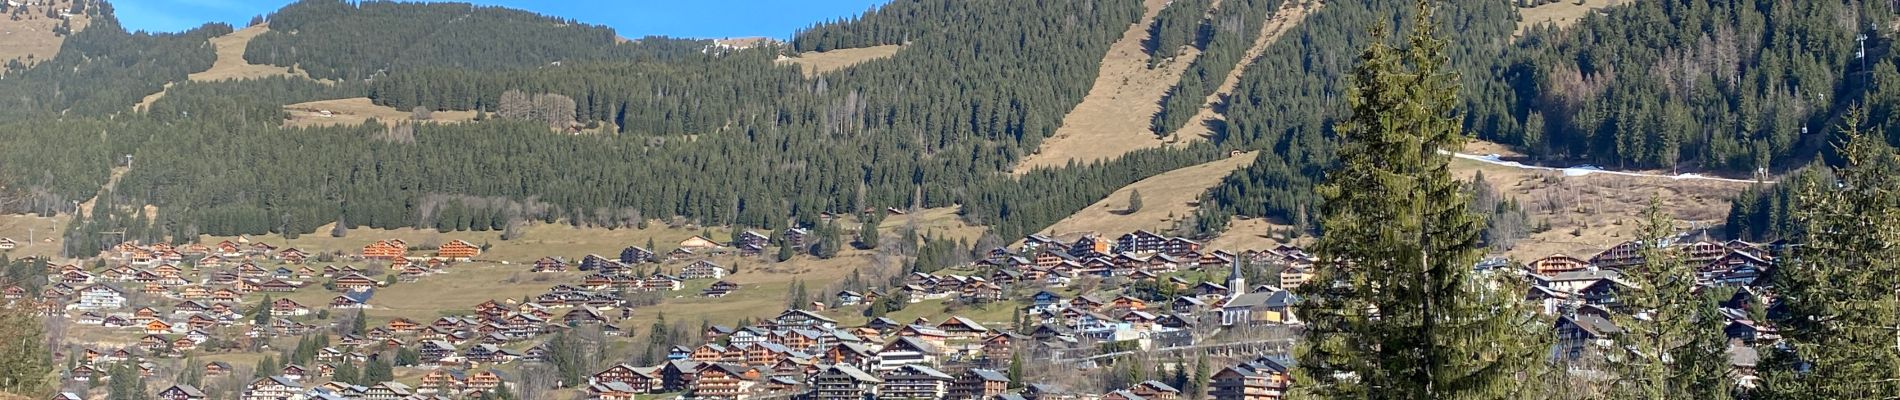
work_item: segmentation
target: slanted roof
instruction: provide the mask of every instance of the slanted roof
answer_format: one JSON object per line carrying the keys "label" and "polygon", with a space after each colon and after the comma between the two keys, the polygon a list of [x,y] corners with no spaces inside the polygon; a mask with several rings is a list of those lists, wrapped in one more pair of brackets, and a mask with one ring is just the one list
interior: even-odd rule
{"label": "slanted roof", "polygon": [[1007,382],[1011,380],[1004,374],[995,370],[983,369],[972,369],[968,371],[984,381],[994,381]]}
{"label": "slanted roof", "polygon": [[833,374],[842,374],[860,382],[881,383],[882,379],[850,365],[840,364],[836,364],[827,369],[826,373]]}

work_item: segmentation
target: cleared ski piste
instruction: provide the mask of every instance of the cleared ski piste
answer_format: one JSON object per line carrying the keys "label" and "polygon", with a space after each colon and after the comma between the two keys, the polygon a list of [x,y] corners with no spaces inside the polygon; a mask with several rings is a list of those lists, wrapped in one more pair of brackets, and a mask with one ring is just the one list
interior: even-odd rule
{"label": "cleared ski piste", "polygon": [[[1462,153],[1451,153],[1457,158],[1470,160],[1494,165],[1519,169],[1553,171],[1561,173],[1565,176],[1583,176],[1595,174],[1603,174],[1651,178],[1686,180],[1701,180],[1736,183],[1776,183],[1772,180],[1762,181],[1714,177],[1690,173],[1676,174],[1672,175],[1608,170],[1597,166],[1588,164],[1562,168],[1541,166],[1525,164],[1520,162],[1503,160],[1501,155],[1494,154],[1482,155]],[[1439,150],[1440,154],[1449,153],[1443,150]]]}

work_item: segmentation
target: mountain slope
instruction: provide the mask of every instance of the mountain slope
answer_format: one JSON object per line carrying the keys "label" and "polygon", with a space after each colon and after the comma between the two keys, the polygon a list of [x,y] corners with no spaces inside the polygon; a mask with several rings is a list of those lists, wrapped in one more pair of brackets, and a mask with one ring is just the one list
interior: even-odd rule
{"label": "mountain slope", "polygon": [[[1100,72],[1086,98],[1064,117],[1054,136],[1045,141],[1039,149],[1016,166],[1014,172],[1019,175],[1036,168],[1061,167],[1072,162],[1083,163],[1117,157],[1132,150],[1162,146],[1162,142],[1142,128],[1147,118],[1159,109],[1159,101],[1171,82],[1198,56],[1198,51],[1190,50],[1170,61],[1150,69],[1146,49],[1155,19],[1170,1],[1164,0],[1144,0],[1146,12],[1140,20],[1130,26],[1101,59]],[[1194,4],[1182,0],[1179,4]]]}

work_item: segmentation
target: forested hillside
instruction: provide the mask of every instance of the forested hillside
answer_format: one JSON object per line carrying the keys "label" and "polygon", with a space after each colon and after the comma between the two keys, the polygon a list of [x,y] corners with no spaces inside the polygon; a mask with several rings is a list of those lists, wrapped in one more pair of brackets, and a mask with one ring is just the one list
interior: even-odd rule
{"label": "forested hillside", "polygon": [[[40,129],[0,133],[25,148],[58,147],[57,152],[5,151],[6,170],[46,170],[45,176],[9,176],[0,188],[32,202],[8,203],[9,211],[70,212],[70,200],[89,198],[128,154],[135,160],[92,218],[74,219],[73,235],[126,229],[130,240],[184,239],[206,234],[311,233],[318,225],[500,229],[528,219],[623,227],[676,216],[702,223],[776,228],[792,217],[810,224],[822,212],[851,212],[872,207],[942,206],[1023,183],[998,176],[1043,138],[1088,89],[1101,53],[1141,11],[1137,1],[1070,1],[1033,4],[1001,0],[900,2],[853,20],[817,25],[799,36],[803,44],[842,30],[872,32],[855,43],[910,43],[898,56],[811,78],[772,62],[779,48],[719,52],[683,51],[677,39],[611,44],[611,32],[576,28],[546,32],[550,20],[523,13],[455,5],[344,4],[315,0],[296,4],[272,16],[273,29],[249,47],[253,62],[295,64],[319,78],[345,78],[334,85],[290,77],[210,83],[182,82],[184,75],[210,64],[178,65],[176,74],[143,75],[126,85],[142,97],[169,82],[178,82],[144,114],[128,113],[135,93],[63,117],[69,122]],[[361,95],[400,108],[478,109],[491,118],[470,123],[283,128],[283,104]],[[443,48],[464,15],[503,20],[483,23],[481,37],[534,37],[545,34],[573,39],[531,39],[536,45],[583,48],[539,55],[480,63],[456,58],[483,54]],[[419,33],[413,51],[345,55],[305,45],[393,39]],[[105,245],[95,238],[69,241],[69,252],[82,255]],[[193,36],[165,36],[211,52],[204,39],[228,26]],[[570,135],[555,131],[610,126],[606,135]],[[21,117],[27,126],[57,117],[50,111]],[[112,141],[83,140],[80,132],[105,131]],[[499,39],[483,45],[506,49],[519,43]],[[155,205],[156,216],[133,210],[138,204]],[[1050,212],[1046,220],[1020,222],[1047,224],[1067,213]],[[1026,203],[1042,194],[1011,192]],[[1074,194],[1082,206],[1093,200],[1086,191]],[[61,168],[29,167],[49,160]],[[574,124],[548,124],[563,115]],[[390,20],[420,21],[397,28]]]}
{"label": "forested hillside", "polygon": [[69,113],[84,115],[102,115],[127,110],[142,97],[160,90],[165,82],[185,79],[188,74],[208,68],[215,58],[214,50],[206,41],[210,37],[231,32],[231,26],[220,24],[208,24],[200,28],[176,34],[127,33],[111,15],[113,11],[108,3],[84,10],[94,16],[89,27],[66,38],[58,55],[22,70],[9,70],[0,84],[0,116],[17,117],[32,114]]}
{"label": "forested hillside", "polygon": [[[1283,218],[1301,228],[1310,228],[1318,197],[1311,189],[1334,159],[1336,143],[1331,130],[1334,123],[1346,115],[1345,76],[1357,61],[1352,50],[1366,47],[1369,27],[1380,26],[1407,26],[1412,2],[1397,0],[1360,2],[1332,2],[1289,32],[1286,38],[1272,45],[1245,73],[1226,110],[1227,127],[1217,139],[1228,142],[1246,143],[1265,150],[1251,166],[1235,173],[1209,194],[1208,213],[1221,218],[1231,214]],[[1514,26],[1515,9],[1503,2],[1481,1],[1444,2],[1435,15],[1447,32],[1457,32],[1449,50],[1454,70],[1461,74],[1466,87],[1478,86],[1489,77],[1486,66],[1503,52]],[[1464,90],[1468,105],[1488,95],[1474,90]],[[1471,110],[1468,121],[1484,114]]]}
{"label": "forested hillside", "polygon": [[244,55],[251,63],[298,67],[317,79],[363,79],[379,73],[394,73],[422,67],[451,67],[464,70],[488,71],[541,66],[556,62],[628,59],[669,58],[699,53],[710,41],[648,38],[637,44],[619,44],[612,29],[512,9],[456,3],[347,2],[342,0],[307,0],[291,4],[268,16],[270,31],[253,39]]}
{"label": "forested hillside", "polygon": [[[68,39],[59,56],[0,79],[0,113],[12,129],[0,129],[0,170],[33,172],[0,176],[0,207],[9,212],[67,212],[105,187],[115,168],[133,160],[102,204],[124,205],[122,216],[75,219],[75,235],[154,222],[143,239],[212,234],[310,233],[320,225],[501,229],[528,220],[622,227],[662,219],[769,228],[870,208],[960,205],[964,218],[1006,238],[1037,231],[1135,181],[1240,151],[1262,150],[1256,161],[1212,190],[1193,222],[1201,235],[1217,233],[1230,215],[1277,217],[1310,229],[1314,183],[1334,160],[1333,124],[1346,113],[1343,81],[1370,27],[1408,25],[1408,1],[1333,2],[1308,17],[1245,69],[1212,140],[1135,152],[1102,162],[1006,173],[1047,138],[1088,92],[1105,51],[1144,11],[1139,1],[906,0],[800,31],[786,46],[708,52],[705,41],[656,38],[621,42],[610,29],[505,9],[456,4],[305,0],[269,16],[270,30],[249,43],[246,60],[295,67],[326,83],[297,77],[187,83],[216,58],[206,39],[232,31],[216,24],[181,34],[127,34],[103,5],[92,27]],[[1536,29],[1514,40],[1516,9],[1505,1],[1446,1],[1433,16],[1457,36],[1448,53],[1462,79],[1466,130],[1544,158],[1635,167],[1688,166],[1728,171],[1800,165],[1827,146],[1822,125],[1865,96],[1874,121],[1889,121],[1900,101],[1899,79],[1885,30],[1869,32],[1867,66],[1853,57],[1854,34],[1889,22],[1891,10],[1884,3],[1660,0],[1613,8],[1568,30]],[[1186,122],[1240,60],[1280,0],[1180,1],[1170,5],[1151,27],[1150,55],[1157,63],[1185,45],[1202,50],[1154,116],[1154,129],[1170,132]],[[285,104],[360,97],[403,110],[479,110],[479,120],[450,124],[373,121],[361,126],[285,127]],[[773,60],[784,53],[904,44],[896,55],[809,77]],[[1751,237],[1769,234],[1776,219],[1746,206]],[[141,114],[130,106],[171,83],[170,90]],[[82,253],[103,245],[93,237],[68,250]],[[159,215],[139,216],[134,205],[155,205]]]}
{"label": "forested hillside", "polygon": [[1229,0],[1222,2],[1213,15],[1198,26],[1196,44],[1202,48],[1202,54],[1182,75],[1179,82],[1164,96],[1160,112],[1154,116],[1152,130],[1161,136],[1174,131],[1191,121],[1202,105],[1204,99],[1218,88],[1227,75],[1246,61],[1241,59],[1261,33],[1261,27],[1280,5],[1282,0]]}
{"label": "forested hillside", "polygon": [[[1761,167],[1778,170],[1802,166],[1828,150],[1831,128],[1848,105],[1866,102],[1879,122],[1900,103],[1900,85],[1878,85],[1885,81],[1900,82],[1889,47],[1892,9],[1880,2],[1819,1],[1815,2],[1662,0],[1609,8],[1568,29],[1538,28],[1510,42],[1512,11],[1480,2],[1451,2],[1442,11],[1455,35],[1453,60],[1464,79],[1466,130],[1483,138],[1522,148],[1533,157],[1557,163],[1591,163],[1626,168],[1685,168],[1745,174]],[[1274,217],[1308,228],[1315,199],[1310,188],[1332,159],[1333,140],[1328,131],[1341,112],[1340,66],[1351,62],[1337,48],[1359,48],[1363,29],[1391,16],[1393,8],[1334,3],[1294,30],[1305,40],[1276,46],[1249,72],[1238,100],[1227,112],[1229,140],[1264,139],[1267,153],[1212,192],[1210,206],[1226,213]],[[1856,60],[1856,35],[1867,34],[1868,60]],[[1310,79],[1276,79],[1283,76],[1304,76]]]}
{"label": "forested hillside", "polygon": [[[1493,91],[1506,105],[1479,108],[1495,114],[1501,109],[1509,115],[1483,131],[1492,139],[1523,147],[1535,155],[1630,167],[1668,168],[1681,163],[1706,169],[1736,171],[1804,165],[1846,106],[1863,101],[1868,81],[1865,67],[1891,63],[1886,43],[1894,10],[1888,2],[1838,1],[1727,1],[1665,0],[1635,2],[1584,21],[1567,31],[1535,30],[1526,34],[1495,69],[1498,82],[1511,85],[1511,93]],[[1870,61],[1856,60],[1857,35],[1869,35]]]}

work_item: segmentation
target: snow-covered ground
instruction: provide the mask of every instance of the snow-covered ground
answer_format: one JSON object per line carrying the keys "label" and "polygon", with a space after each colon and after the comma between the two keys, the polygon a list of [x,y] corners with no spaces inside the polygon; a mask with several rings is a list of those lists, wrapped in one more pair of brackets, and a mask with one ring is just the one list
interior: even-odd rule
{"label": "snow-covered ground", "polygon": [[[1741,183],[1756,183],[1752,180],[1713,177],[1690,173],[1671,175],[1607,170],[1598,166],[1586,164],[1565,168],[1547,167],[1524,164],[1519,162],[1503,160],[1498,154],[1481,155],[1461,153],[1452,153],[1455,157],[1480,162],[1501,166],[1521,169],[1554,171],[1559,172],[1566,176],[1581,176],[1593,174],[1604,174],[1654,178],[1689,180],[1702,180]],[[1775,181],[1763,181],[1768,184]]]}

